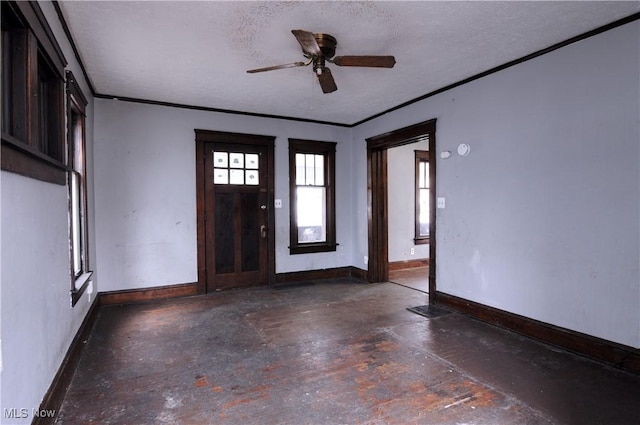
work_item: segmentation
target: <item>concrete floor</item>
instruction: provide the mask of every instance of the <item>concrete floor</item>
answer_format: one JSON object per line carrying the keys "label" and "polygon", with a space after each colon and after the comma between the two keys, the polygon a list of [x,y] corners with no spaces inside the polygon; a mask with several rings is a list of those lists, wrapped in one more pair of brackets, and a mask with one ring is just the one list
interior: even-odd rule
{"label": "concrete floor", "polygon": [[640,376],[628,374],[454,313],[430,319],[405,310],[409,307],[426,304],[427,296],[422,292],[391,283],[363,284],[345,280],[295,286],[232,291],[156,303],[102,308],[57,419],[59,424],[296,424],[631,424],[640,421]]}

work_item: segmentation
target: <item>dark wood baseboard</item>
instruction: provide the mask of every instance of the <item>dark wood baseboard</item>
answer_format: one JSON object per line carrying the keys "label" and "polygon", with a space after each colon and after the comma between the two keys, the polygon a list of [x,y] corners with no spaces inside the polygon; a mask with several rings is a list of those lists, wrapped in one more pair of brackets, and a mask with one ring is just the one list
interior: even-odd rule
{"label": "dark wood baseboard", "polygon": [[350,266],[342,267],[326,269],[303,271],[280,273],[276,274],[276,285],[283,284],[319,280],[346,278],[354,278],[366,280],[366,271]]}
{"label": "dark wood baseboard", "polygon": [[34,417],[32,421],[32,425],[46,425],[54,423],[61,406],[64,397],[70,384],[80,358],[84,345],[89,337],[98,315],[100,304],[100,300],[98,296],[94,301],[87,313],[75,336],[72,341],[68,350],[40,405],[39,411],[43,411],[55,412],[55,417]]}
{"label": "dark wood baseboard", "polygon": [[197,283],[186,283],[174,285],[154,287],[138,289],[124,290],[104,292],[99,293],[100,306],[110,305],[127,304],[145,302],[190,296],[198,294],[197,287]]}
{"label": "dark wood baseboard", "polygon": [[[112,291],[99,293],[99,298],[100,306],[127,304],[153,301],[198,295],[197,283],[187,283],[181,284],[138,289]],[[367,275],[367,271],[351,266],[334,268],[305,271],[301,271],[276,274],[276,284],[291,283],[306,281],[345,278],[354,278],[366,280]]]}
{"label": "dark wood baseboard", "polygon": [[351,266],[351,277],[366,281],[368,281],[368,272],[365,270],[355,267]]}
{"label": "dark wood baseboard", "polygon": [[436,304],[453,309],[461,313],[492,324],[567,350],[599,361],[629,372],[640,374],[640,350],[635,348],[550,324],[447,294],[440,292],[436,292]]}
{"label": "dark wood baseboard", "polygon": [[425,258],[421,259],[415,259],[402,261],[388,262],[389,271],[393,271],[398,270],[412,268],[425,267],[429,267],[429,258]]}

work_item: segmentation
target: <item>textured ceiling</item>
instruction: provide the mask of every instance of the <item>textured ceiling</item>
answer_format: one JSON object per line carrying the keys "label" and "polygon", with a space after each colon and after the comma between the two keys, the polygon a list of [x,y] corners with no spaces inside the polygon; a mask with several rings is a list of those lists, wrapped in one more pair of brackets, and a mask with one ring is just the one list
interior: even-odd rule
{"label": "textured ceiling", "polygon": [[[336,1],[331,2],[159,1],[60,1],[60,5],[92,84],[97,94],[348,124],[354,123],[413,99],[640,11],[640,2],[553,1],[465,2],[358,2]],[[338,88],[337,92],[323,95],[310,66],[247,75],[246,70],[304,60],[299,44],[291,33],[292,28],[331,34],[339,40],[336,55],[395,55],[397,63],[394,69],[379,69],[330,66]]]}

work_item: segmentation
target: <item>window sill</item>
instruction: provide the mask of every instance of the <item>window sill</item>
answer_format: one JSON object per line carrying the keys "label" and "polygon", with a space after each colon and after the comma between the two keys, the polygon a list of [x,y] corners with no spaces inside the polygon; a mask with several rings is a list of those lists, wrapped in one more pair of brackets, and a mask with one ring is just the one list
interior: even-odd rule
{"label": "window sill", "polygon": [[318,243],[313,244],[308,244],[293,246],[289,247],[290,255],[303,254],[322,252],[329,252],[336,251],[338,244]]}
{"label": "window sill", "polygon": [[78,301],[86,290],[91,280],[92,274],[93,276],[93,271],[89,271],[80,275],[80,276],[75,279],[74,285],[74,289],[71,290],[72,303],[72,307],[75,306]]}
{"label": "window sill", "polygon": [[416,245],[420,245],[429,244],[430,242],[430,238],[428,237],[422,237],[420,238],[414,238],[414,244]]}
{"label": "window sill", "polygon": [[1,169],[28,177],[43,181],[61,185],[66,185],[66,173],[67,169],[63,163],[43,153],[10,135],[2,133]]}

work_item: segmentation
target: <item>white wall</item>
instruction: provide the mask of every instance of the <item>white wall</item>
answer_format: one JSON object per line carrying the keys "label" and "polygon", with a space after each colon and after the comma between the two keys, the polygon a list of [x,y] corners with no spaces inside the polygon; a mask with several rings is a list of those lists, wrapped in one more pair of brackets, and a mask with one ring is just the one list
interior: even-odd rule
{"label": "white wall", "polygon": [[202,129],[276,136],[275,161],[275,197],[283,201],[283,209],[275,209],[276,237],[276,273],[347,266],[351,264],[353,233],[349,225],[352,214],[351,186],[339,183],[336,188],[337,232],[338,251],[327,253],[289,255],[289,203],[288,138],[296,138],[337,142],[336,165],[337,182],[350,182],[352,177],[351,165],[350,129],[341,127],[134,103],[96,98],[95,146],[97,249],[98,260],[101,266],[101,291],[160,286],[197,281],[196,187],[195,154],[195,129]]}
{"label": "white wall", "polygon": [[[437,118],[437,151],[454,150],[459,143],[469,143],[473,149],[468,157],[437,158],[437,195],[446,198],[446,209],[437,210],[437,290],[539,320],[635,347],[640,347],[640,195],[640,105],[640,24],[636,21],[382,116],[355,129],[353,138],[360,151],[355,168],[356,211],[366,210],[366,138],[432,118]],[[366,254],[367,223],[362,221],[357,227],[356,258]]]}
{"label": "white wall", "polygon": [[[429,258],[429,244],[416,245],[414,241],[415,233],[415,194],[414,190],[415,180],[415,150],[429,151],[429,141],[423,141],[389,149],[387,153],[388,189],[388,262]],[[411,254],[411,248],[414,248],[414,254]]]}
{"label": "white wall", "polygon": [[[0,175],[1,185],[1,264],[1,350],[2,354],[0,416],[8,408],[28,409],[29,418],[11,420],[3,418],[2,423],[31,423],[31,409],[38,407],[93,300],[86,292],[75,307],[71,308],[70,291],[71,286],[68,229],[68,198],[67,187],[43,182],[2,171]],[[87,109],[87,157],[89,204],[89,240],[94,242],[92,154],[93,103],[90,91],[83,78],[83,74],[65,37],[52,4],[42,1],[41,6],[69,64],[67,68],[72,70],[89,102]],[[94,285],[97,285],[97,267],[93,261]],[[95,259],[95,249],[91,244],[90,255]]]}

